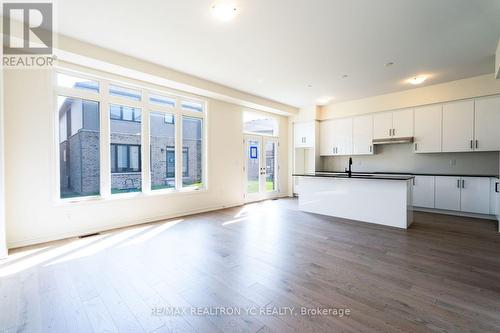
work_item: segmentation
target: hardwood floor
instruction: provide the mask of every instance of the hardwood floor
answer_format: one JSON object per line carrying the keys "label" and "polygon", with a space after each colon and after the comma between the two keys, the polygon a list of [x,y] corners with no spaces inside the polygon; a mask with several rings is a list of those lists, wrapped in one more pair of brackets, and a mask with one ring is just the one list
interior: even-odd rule
{"label": "hardwood floor", "polygon": [[[270,332],[500,332],[500,236],[496,231],[496,223],[492,221],[416,212],[413,226],[406,231],[298,212],[295,199],[281,199],[109,232],[88,238],[67,240],[12,251],[9,259],[0,262],[0,332]],[[303,308],[313,311],[318,308],[351,311],[348,315],[300,315]],[[164,311],[175,309],[180,313],[165,315]]]}

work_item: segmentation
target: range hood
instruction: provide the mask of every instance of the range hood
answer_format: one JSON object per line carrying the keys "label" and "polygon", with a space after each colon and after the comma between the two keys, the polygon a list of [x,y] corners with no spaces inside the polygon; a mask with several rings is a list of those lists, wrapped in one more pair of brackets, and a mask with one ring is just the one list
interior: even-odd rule
{"label": "range hood", "polygon": [[414,137],[399,137],[395,138],[389,138],[373,139],[372,143],[373,145],[388,144],[408,143],[413,143],[414,139]]}

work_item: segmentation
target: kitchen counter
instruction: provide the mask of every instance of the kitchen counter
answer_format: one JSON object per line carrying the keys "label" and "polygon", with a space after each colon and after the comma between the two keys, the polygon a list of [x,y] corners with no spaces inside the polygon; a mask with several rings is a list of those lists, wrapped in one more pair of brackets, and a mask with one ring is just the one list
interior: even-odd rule
{"label": "kitchen counter", "polygon": [[355,174],[351,178],[345,173],[333,174],[315,173],[313,174],[294,174],[294,180],[299,200],[298,208],[302,211],[376,224],[405,229],[413,222],[412,182],[414,176],[394,175]]}
{"label": "kitchen counter", "polygon": [[405,175],[401,174],[401,175],[396,174],[392,175],[371,173],[355,173],[353,172],[350,178],[347,173],[335,173],[315,172],[317,173],[297,174],[292,174],[292,176],[303,177],[323,177],[342,178],[363,179],[386,180],[409,180],[415,177],[412,175]]}
{"label": "kitchen counter", "polygon": [[[402,172],[352,172],[353,176],[356,175],[367,175],[365,174],[374,175],[397,175],[420,176],[439,176],[462,177],[476,177],[495,178],[499,178],[499,175],[485,175],[463,174],[456,174],[450,173],[452,174],[442,173],[418,173],[410,172],[406,173]],[[341,171],[316,171],[315,175],[316,174],[341,174],[346,173]]]}

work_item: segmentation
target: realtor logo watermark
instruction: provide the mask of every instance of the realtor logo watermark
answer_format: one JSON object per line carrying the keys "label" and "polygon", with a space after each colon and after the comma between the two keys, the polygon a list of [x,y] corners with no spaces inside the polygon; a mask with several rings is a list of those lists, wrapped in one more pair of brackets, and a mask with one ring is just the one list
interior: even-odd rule
{"label": "realtor logo watermark", "polygon": [[5,2],[2,4],[3,16],[3,56],[2,63],[5,67],[28,68],[33,68],[48,67],[52,66],[55,59],[53,55],[53,44],[54,40],[53,31],[53,3],[49,2],[31,3]]}

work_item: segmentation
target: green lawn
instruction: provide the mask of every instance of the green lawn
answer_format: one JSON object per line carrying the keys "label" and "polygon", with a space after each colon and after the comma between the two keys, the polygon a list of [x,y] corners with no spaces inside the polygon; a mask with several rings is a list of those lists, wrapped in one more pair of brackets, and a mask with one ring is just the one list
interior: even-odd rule
{"label": "green lawn", "polygon": [[[259,190],[259,181],[255,181],[248,181],[247,186],[247,193],[257,193]],[[271,181],[266,181],[266,191],[273,191],[274,189],[274,183]]]}

